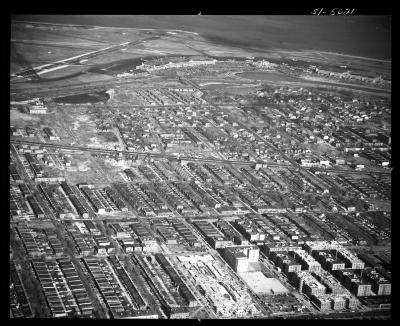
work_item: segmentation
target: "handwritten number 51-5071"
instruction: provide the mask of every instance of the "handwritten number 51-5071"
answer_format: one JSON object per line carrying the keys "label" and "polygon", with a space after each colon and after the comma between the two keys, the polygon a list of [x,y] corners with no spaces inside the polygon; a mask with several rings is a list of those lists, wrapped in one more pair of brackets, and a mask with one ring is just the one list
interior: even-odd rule
{"label": "handwritten number 51-5071", "polygon": [[324,10],[324,8],[317,8],[313,10],[312,9],[311,14],[316,15],[325,15],[329,14],[330,15],[350,15],[354,14],[355,8],[345,8],[347,9],[339,8],[334,8],[330,10]]}

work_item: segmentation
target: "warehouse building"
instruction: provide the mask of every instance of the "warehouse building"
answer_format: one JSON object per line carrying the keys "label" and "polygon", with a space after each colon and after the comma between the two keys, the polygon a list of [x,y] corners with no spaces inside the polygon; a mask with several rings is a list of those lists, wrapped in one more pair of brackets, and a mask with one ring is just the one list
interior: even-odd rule
{"label": "warehouse building", "polygon": [[249,267],[249,263],[253,262],[257,262],[259,258],[259,248],[256,246],[237,246],[233,247],[224,247],[224,257],[227,262],[236,272],[244,272],[248,271]]}

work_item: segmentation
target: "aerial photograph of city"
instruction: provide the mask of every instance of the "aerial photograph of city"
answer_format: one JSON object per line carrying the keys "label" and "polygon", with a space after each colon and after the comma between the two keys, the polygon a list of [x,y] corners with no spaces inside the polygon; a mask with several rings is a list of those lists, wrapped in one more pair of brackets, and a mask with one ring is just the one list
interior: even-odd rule
{"label": "aerial photograph of city", "polygon": [[317,8],[308,15],[209,16],[200,13],[192,15],[12,15],[10,19],[9,226],[9,301],[8,318],[103,319],[361,319],[386,320],[391,318],[391,16],[356,15],[353,8],[328,8],[334,15],[320,15],[324,8]]}

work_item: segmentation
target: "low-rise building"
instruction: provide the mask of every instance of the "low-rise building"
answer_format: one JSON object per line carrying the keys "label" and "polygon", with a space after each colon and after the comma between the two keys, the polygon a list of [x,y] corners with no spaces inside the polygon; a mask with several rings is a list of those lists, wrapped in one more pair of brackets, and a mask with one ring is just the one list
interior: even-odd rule
{"label": "low-rise building", "polygon": [[46,114],[47,112],[47,107],[46,107],[42,105],[29,105],[27,108],[28,113],[31,114]]}

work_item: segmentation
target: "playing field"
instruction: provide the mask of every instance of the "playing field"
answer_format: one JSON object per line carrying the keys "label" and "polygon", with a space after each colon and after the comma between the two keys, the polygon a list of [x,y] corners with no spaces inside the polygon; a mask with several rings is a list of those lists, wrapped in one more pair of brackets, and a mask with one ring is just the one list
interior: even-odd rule
{"label": "playing field", "polygon": [[280,281],[275,278],[268,278],[261,272],[249,272],[247,273],[238,273],[239,275],[253,291],[259,294],[278,294],[287,293],[288,291],[282,284]]}

